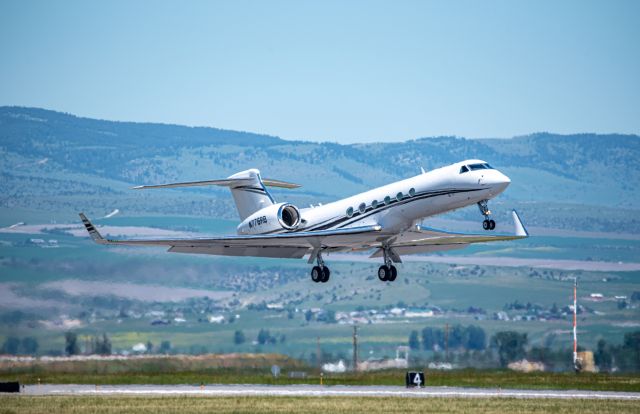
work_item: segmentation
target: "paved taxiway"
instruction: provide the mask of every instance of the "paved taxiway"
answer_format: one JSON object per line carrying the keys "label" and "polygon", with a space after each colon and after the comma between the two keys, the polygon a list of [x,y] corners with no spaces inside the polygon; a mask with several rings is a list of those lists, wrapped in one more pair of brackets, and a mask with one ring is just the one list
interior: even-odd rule
{"label": "paved taxiway", "polygon": [[396,386],[329,386],[307,385],[227,385],[211,384],[202,386],[184,385],[127,385],[109,386],[79,385],[63,385],[48,384],[24,386],[22,392],[28,395],[99,395],[110,396],[129,395],[152,396],[174,396],[178,395],[219,397],[228,396],[305,396],[394,397],[425,398],[431,397],[474,398],[505,397],[510,398],[543,398],[566,399],[572,398],[595,399],[640,400],[640,393],[578,390],[529,390],[482,388],[430,387],[409,389]]}

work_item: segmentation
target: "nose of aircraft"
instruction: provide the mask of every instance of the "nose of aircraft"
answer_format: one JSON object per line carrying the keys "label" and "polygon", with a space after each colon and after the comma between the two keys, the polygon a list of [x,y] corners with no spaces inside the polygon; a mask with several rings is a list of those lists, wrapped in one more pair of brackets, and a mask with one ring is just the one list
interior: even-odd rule
{"label": "nose of aircraft", "polygon": [[504,174],[499,171],[495,170],[494,169],[494,174],[489,181],[491,182],[491,185],[495,187],[497,192],[501,192],[505,190],[511,182],[510,178],[508,177]]}
{"label": "nose of aircraft", "polygon": [[492,194],[498,194],[505,190],[511,181],[508,177],[499,171],[494,169],[487,171],[483,171],[482,176],[479,181],[481,185],[490,187]]}

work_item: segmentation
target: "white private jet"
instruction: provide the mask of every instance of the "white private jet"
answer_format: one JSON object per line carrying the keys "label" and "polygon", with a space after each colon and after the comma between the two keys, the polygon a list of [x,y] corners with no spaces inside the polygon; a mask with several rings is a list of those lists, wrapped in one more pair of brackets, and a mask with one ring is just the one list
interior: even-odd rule
{"label": "white private jet", "polygon": [[472,243],[512,240],[526,238],[528,234],[515,210],[512,214],[515,226],[515,235],[459,234],[421,227],[418,223],[425,218],[477,203],[484,218],[483,229],[491,230],[495,229],[495,221],[491,219],[487,201],[503,192],[510,183],[509,178],[482,160],[466,160],[409,178],[331,203],[302,209],[290,203],[277,203],[265,187],[296,188],[300,185],[269,179],[262,179],[259,170],[252,169],[235,174],[226,179],[154,185],[137,186],[133,189],[166,188],[213,185],[229,187],[242,222],[237,227],[237,235],[210,238],[147,240],[111,240],[103,238],[93,224],[80,212],[80,217],[93,240],[99,244],[169,246],[168,252],[236,256],[248,256],[282,258],[301,258],[308,254],[310,264],[317,263],[312,269],[311,277],[314,282],[328,282],[331,273],[323,258],[323,253],[363,251],[375,249],[371,257],[382,257],[384,262],[378,271],[378,278],[383,281],[394,281],[398,275],[394,263],[401,263],[402,255],[464,248]]}

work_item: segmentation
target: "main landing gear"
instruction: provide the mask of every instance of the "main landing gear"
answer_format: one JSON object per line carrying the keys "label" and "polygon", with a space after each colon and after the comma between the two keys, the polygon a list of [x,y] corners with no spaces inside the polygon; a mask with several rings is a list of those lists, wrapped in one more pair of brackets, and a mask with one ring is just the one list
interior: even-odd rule
{"label": "main landing gear", "polygon": [[388,281],[392,282],[396,280],[397,274],[397,270],[393,263],[391,259],[391,253],[389,248],[385,247],[384,246],[383,251],[384,260],[385,264],[379,267],[378,272],[378,278],[382,281]]}
{"label": "main landing gear", "polygon": [[317,255],[317,265],[312,268],[311,273],[311,278],[313,282],[318,283],[327,283],[330,277],[330,269],[325,265],[320,252]]}
{"label": "main landing gear", "polygon": [[395,280],[397,276],[397,270],[395,266],[391,265],[383,265],[379,267],[378,272],[378,278],[382,281],[395,281]]}
{"label": "main landing gear", "polygon": [[490,218],[491,213],[488,207],[488,200],[483,200],[479,202],[478,201],[478,206],[481,213],[485,218],[483,222],[483,229],[486,230],[494,230],[496,225],[495,221],[494,220]]}

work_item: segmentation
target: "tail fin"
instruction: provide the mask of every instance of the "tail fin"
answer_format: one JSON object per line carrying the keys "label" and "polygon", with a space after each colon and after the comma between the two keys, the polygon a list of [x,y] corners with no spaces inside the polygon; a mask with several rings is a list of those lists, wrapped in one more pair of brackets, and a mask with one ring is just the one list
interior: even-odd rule
{"label": "tail fin", "polygon": [[243,220],[255,212],[261,209],[269,206],[275,204],[275,201],[268,191],[267,191],[261,178],[259,170],[255,169],[251,169],[234,174],[228,178],[232,181],[229,186],[241,219]]}
{"label": "tail fin", "polygon": [[230,188],[239,214],[242,220],[259,210],[275,203],[275,201],[266,189],[265,185],[274,187],[287,188],[291,189],[300,187],[300,185],[278,180],[268,179],[262,179],[260,175],[260,171],[256,169],[250,169],[235,174],[225,179],[165,184],[136,186],[132,189],[168,188],[211,185],[225,186]]}

